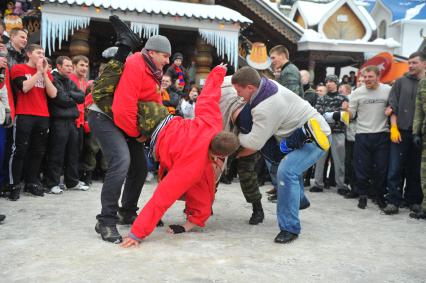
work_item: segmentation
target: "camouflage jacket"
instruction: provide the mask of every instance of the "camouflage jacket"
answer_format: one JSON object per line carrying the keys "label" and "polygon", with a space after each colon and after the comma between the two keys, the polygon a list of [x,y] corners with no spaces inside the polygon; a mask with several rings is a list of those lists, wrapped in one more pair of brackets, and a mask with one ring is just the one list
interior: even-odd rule
{"label": "camouflage jacket", "polygon": [[[337,92],[333,93],[328,93],[324,96],[318,98],[315,107],[319,113],[323,115],[324,113],[329,112],[333,112],[341,110],[342,103],[345,101],[348,101],[348,98],[342,95]],[[345,127],[344,123],[339,121],[331,124],[329,124],[332,131],[332,133],[345,133]]]}
{"label": "camouflage jacket", "polygon": [[426,114],[425,116],[426,110],[426,77],[419,82],[416,99],[415,106],[414,118],[413,123],[413,134],[426,134]]}
{"label": "camouflage jacket", "polygon": [[289,62],[287,62],[283,67],[279,77],[277,80],[278,84],[279,83],[290,90],[298,95],[303,98],[304,97],[304,93],[303,88],[301,83],[301,79],[300,75],[299,70],[295,65]]}

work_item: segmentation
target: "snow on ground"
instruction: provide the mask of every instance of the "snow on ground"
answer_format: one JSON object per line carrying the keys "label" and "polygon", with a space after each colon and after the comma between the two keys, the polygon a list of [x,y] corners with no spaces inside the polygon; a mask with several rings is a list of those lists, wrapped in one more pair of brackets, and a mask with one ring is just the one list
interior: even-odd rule
{"label": "snow on ground", "polygon": [[[273,240],[278,232],[276,220],[276,204],[263,200],[266,217],[265,222],[257,226],[248,226],[248,219],[251,213],[251,206],[244,201],[238,182],[230,185],[220,185],[214,207],[214,214],[209,221],[206,228],[179,235],[165,234],[166,227],[159,228],[137,248],[127,250],[101,240],[94,230],[95,218],[100,208],[100,183],[96,183],[88,192],[66,191],[61,195],[49,195],[39,198],[24,195],[15,203],[0,198],[0,212],[7,215],[7,219],[0,227],[0,253],[2,261],[0,272],[0,282],[213,282],[425,282],[426,271],[424,267],[426,222],[410,219],[406,209],[396,216],[384,216],[370,201],[366,210],[357,209],[355,200],[346,200],[336,194],[335,189],[315,194],[306,192],[312,206],[301,212],[302,233],[297,241],[287,245],[274,244]],[[178,201],[163,218],[166,224],[183,222],[183,202]],[[152,193],[154,185],[147,185],[142,193],[140,207],[144,204]],[[124,236],[128,231],[130,226],[120,226],[119,229]],[[260,191],[265,192],[271,186],[263,186]]]}

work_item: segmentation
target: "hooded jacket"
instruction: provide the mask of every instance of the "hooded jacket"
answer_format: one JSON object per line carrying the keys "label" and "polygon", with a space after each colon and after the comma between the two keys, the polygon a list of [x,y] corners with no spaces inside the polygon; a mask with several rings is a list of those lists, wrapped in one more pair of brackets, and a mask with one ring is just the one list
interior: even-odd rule
{"label": "hooded jacket", "polygon": [[15,49],[11,44],[11,42],[10,42],[6,45],[8,52],[7,57],[8,61],[8,65],[10,69],[14,64],[24,64],[26,60],[25,51],[23,50],[20,52],[16,50]]}
{"label": "hooded jacket", "polygon": [[74,119],[78,118],[80,114],[76,104],[84,103],[84,93],[79,89],[75,83],[68,78],[62,75],[58,72],[54,72],[52,75],[54,79],[54,84],[57,89],[57,95],[54,99],[50,98],[48,100],[49,111],[51,118]]}
{"label": "hooded jacket", "polygon": [[406,130],[411,131],[412,129],[414,116],[416,97],[418,89],[419,84],[419,80],[418,78],[407,73],[407,74],[396,80],[394,84],[391,89],[389,97],[389,104],[397,118],[397,125],[400,130]]}

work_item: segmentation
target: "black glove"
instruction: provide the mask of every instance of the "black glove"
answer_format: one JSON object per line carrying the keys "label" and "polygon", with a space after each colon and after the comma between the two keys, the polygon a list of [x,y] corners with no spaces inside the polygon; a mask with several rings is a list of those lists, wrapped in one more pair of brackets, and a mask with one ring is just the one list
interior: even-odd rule
{"label": "black glove", "polygon": [[10,111],[6,110],[4,123],[3,126],[4,128],[8,128],[12,126],[13,123]]}
{"label": "black glove", "polygon": [[418,149],[422,149],[422,139],[421,135],[417,134],[414,134],[413,137],[413,142],[416,148]]}

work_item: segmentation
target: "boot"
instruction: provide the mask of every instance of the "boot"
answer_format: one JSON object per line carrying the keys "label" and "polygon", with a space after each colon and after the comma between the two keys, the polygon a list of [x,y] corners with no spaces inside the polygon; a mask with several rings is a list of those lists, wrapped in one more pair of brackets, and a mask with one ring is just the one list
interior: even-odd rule
{"label": "boot", "polygon": [[118,16],[114,15],[113,15],[109,17],[109,19],[112,25],[117,36],[117,40],[116,45],[122,45],[126,46],[130,48],[132,52],[140,51],[143,45],[143,44],[140,38],[121,20],[120,20]]}
{"label": "boot", "polygon": [[11,185],[10,188],[9,200],[12,201],[16,201],[20,198],[20,194],[21,188],[19,185]]}
{"label": "boot", "polygon": [[260,199],[259,201],[252,203],[253,208],[253,212],[249,222],[250,225],[256,225],[263,222],[264,218],[264,213]]}

